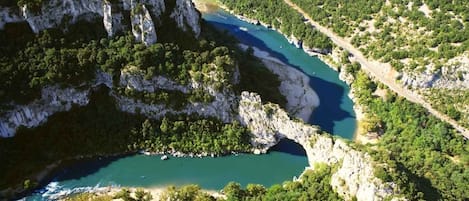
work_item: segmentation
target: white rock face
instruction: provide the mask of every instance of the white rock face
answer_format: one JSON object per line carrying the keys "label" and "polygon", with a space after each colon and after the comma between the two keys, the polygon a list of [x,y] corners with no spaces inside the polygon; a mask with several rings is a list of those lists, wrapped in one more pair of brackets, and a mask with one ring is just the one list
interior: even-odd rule
{"label": "white rock face", "polygon": [[70,17],[71,23],[77,22],[78,17],[83,16],[86,14],[94,14],[103,17],[103,1],[89,0],[51,0],[42,6],[38,14],[30,10],[24,5],[21,9],[21,14],[28,23],[33,31],[33,32],[37,33],[42,30],[55,27],[61,23],[65,16]]}
{"label": "white rock face", "polygon": [[176,90],[180,91],[184,93],[188,93],[190,89],[188,86],[184,86],[180,85],[173,81],[163,76],[158,75],[153,77],[149,80],[144,79],[143,71],[142,73],[135,67],[129,67],[121,70],[120,82],[120,86],[132,89],[139,91],[153,92],[159,89],[172,90]]}
{"label": "white rock face", "polygon": [[197,114],[204,117],[213,117],[217,118],[226,123],[230,123],[234,118],[232,114],[232,105],[236,102],[236,98],[229,92],[224,92],[215,94],[215,101],[208,103],[193,103],[189,104],[185,107],[180,110],[176,110],[169,108],[165,105],[161,104],[147,104],[140,101],[136,101],[130,98],[119,96],[116,97],[117,103],[120,110],[135,114],[138,112],[150,118],[156,119],[160,119],[168,114]]}
{"label": "white rock face", "polygon": [[[291,114],[296,117],[300,118],[306,122],[308,122],[315,108],[317,108],[320,104],[320,100],[314,89],[311,88],[309,84],[309,77],[300,71],[292,67],[287,65],[281,61],[274,57],[270,56],[268,52],[262,51],[255,47],[252,47],[254,51],[253,55],[261,59],[261,60],[270,71],[279,76],[281,83],[279,89],[282,95],[284,95],[287,99],[286,110]],[[245,51],[249,46],[243,44],[239,44],[239,47]]]}
{"label": "white rock face", "polygon": [[299,39],[292,34],[290,37],[287,37],[288,42],[293,45],[297,48],[301,49],[302,47],[303,49],[303,41]]}
{"label": "white rock face", "polygon": [[307,125],[300,121],[291,120],[287,113],[279,108],[278,105],[270,104],[262,105],[260,96],[254,93],[243,92],[239,104],[239,119],[242,124],[248,127],[253,135],[251,142],[258,152],[264,152],[269,148],[274,145],[282,138],[288,138],[302,145],[307,154],[310,166],[313,167],[317,163],[325,163],[329,165],[338,165],[338,171],[332,174],[331,184],[341,196],[350,201],[355,195],[358,200],[374,201],[372,200],[382,200],[387,197],[392,196],[394,192],[394,185],[390,184],[386,185],[380,180],[373,175],[373,163],[369,155],[355,150],[350,147],[341,139],[334,139],[330,136],[320,133],[319,128],[309,125]]}
{"label": "white rock face", "polygon": [[453,58],[449,60],[440,70],[436,71],[432,70],[434,66],[427,66],[425,71],[421,72],[416,71],[410,72],[406,72],[402,73],[400,79],[403,84],[410,87],[415,88],[432,88],[455,89],[465,89],[469,88],[469,52],[458,57]]}
{"label": "white rock face", "polygon": [[42,90],[42,98],[27,105],[18,105],[12,110],[8,112],[0,118],[0,137],[13,137],[18,127],[23,126],[30,128],[35,127],[46,121],[48,117],[57,112],[70,110],[73,104],[82,106],[88,104],[89,100],[88,98],[89,90],[81,91],[71,88],[62,89],[57,86],[50,86],[52,87],[47,87]]}
{"label": "white rock face", "polygon": [[16,10],[9,8],[0,8],[0,29],[3,29],[6,23],[14,23],[23,21],[22,16],[21,18],[17,10]]}
{"label": "white rock face", "polygon": [[[156,20],[160,20],[158,18],[162,15],[165,10],[166,10],[165,5],[165,1],[163,0],[141,0],[141,2],[149,7],[150,11],[150,12],[154,18],[157,18]],[[156,22],[154,23],[158,23],[160,22]],[[133,1],[135,0],[131,0]]]}
{"label": "white rock face", "polygon": [[218,92],[211,87],[203,85],[192,80],[188,86],[182,86],[167,78],[162,76],[156,76],[149,80],[145,80],[143,77],[143,72],[140,72],[134,68],[130,67],[125,69],[121,73],[120,86],[140,91],[153,92],[158,89],[175,90],[180,91],[184,93],[188,93],[192,90],[201,88],[206,91],[211,95],[215,97],[215,101],[208,103],[191,103],[179,110],[174,110],[163,104],[148,104],[129,98],[115,95],[120,110],[132,113],[140,112],[142,114],[154,119],[159,119],[168,114],[197,114],[206,117],[214,117],[218,118],[224,122],[229,123],[234,119],[233,113],[237,100],[233,92],[229,90]]}
{"label": "white rock face", "polygon": [[156,43],[157,39],[155,27],[150,14],[148,10],[145,5],[141,4],[137,4],[135,8],[133,8],[131,16],[132,32],[136,40],[141,42],[148,46],[149,45]]}
{"label": "white rock face", "polygon": [[200,21],[200,14],[196,9],[194,4],[189,0],[176,0],[176,6],[174,10],[171,15],[171,17],[175,20],[177,24],[182,30],[186,31],[190,29],[192,30],[196,37],[199,37],[201,32]]}
{"label": "white rock face", "polygon": [[[137,41],[141,41],[147,45],[155,43],[157,39],[155,26],[161,24],[160,19],[161,15],[165,12],[165,0],[120,0],[114,3],[107,0],[47,0],[38,11],[33,11],[26,6],[20,8],[16,7],[8,8],[0,8],[0,29],[3,29],[6,23],[13,23],[26,21],[35,34],[45,29],[56,27],[65,21],[72,24],[82,19],[91,21],[97,18],[102,18],[104,26],[109,36],[113,36],[118,32],[126,31],[127,25],[123,24],[124,18],[123,11],[139,10],[131,18],[132,31]],[[200,14],[190,0],[177,0],[175,10],[170,12],[172,17],[180,28],[185,31],[192,30],[197,38],[200,34],[201,30],[200,25]]]}
{"label": "white rock face", "polygon": [[107,1],[104,1],[103,8],[103,23],[109,37],[111,37],[117,33],[122,31],[124,30],[124,26],[122,24],[123,17],[122,13],[116,12],[120,9],[115,5],[114,5]]}

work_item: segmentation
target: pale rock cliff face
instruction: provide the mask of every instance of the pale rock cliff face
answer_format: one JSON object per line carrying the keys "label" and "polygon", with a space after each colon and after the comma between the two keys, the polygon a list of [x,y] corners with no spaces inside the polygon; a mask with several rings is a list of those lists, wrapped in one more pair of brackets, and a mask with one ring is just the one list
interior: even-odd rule
{"label": "pale rock cliff face", "polygon": [[114,5],[107,1],[104,1],[103,8],[103,23],[109,37],[111,37],[116,34],[115,33],[121,32],[125,29],[124,28],[122,24],[123,17],[122,13],[116,12],[120,10],[119,9],[116,5]]}
{"label": "pale rock cliff face", "polygon": [[[35,34],[45,29],[56,27],[65,22],[73,24],[79,20],[85,20],[92,21],[98,18],[102,18],[104,27],[109,35],[107,36],[112,36],[119,32],[125,31],[128,26],[122,22],[125,22],[123,11],[139,10],[131,18],[132,31],[137,40],[142,42],[147,45],[155,43],[157,38],[156,33],[157,25],[161,24],[160,18],[166,9],[164,0],[119,0],[112,3],[107,0],[47,0],[38,11],[33,11],[26,6],[20,7],[0,8],[0,29],[3,29],[6,23],[14,23],[26,21]],[[174,10],[170,12],[172,17],[176,22],[179,28],[185,31],[192,30],[197,38],[200,34],[201,30],[200,23],[200,14],[190,0],[177,0]]]}
{"label": "pale rock cliff face", "polygon": [[23,21],[23,18],[19,15],[18,11],[11,8],[0,8],[0,29],[3,29],[6,23],[15,23]]}
{"label": "pale rock cliff face", "polygon": [[464,54],[464,55],[450,59],[440,70],[431,70],[435,67],[431,66],[427,66],[425,71],[421,72],[405,72],[400,74],[400,81],[406,86],[418,89],[419,88],[431,88],[454,89],[465,89],[469,88],[469,53]]}
{"label": "pale rock cliff face", "polygon": [[201,32],[200,23],[200,14],[196,9],[194,4],[189,0],[176,0],[176,6],[174,10],[171,15],[171,17],[175,20],[177,24],[182,30],[186,31],[190,29],[191,29],[195,36],[195,37],[199,37]]}
{"label": "pale rock cliff face", "polygon": [[[157,18],[155,20],[159,21],[154,23],[156,24],[160,23],[159,18],[163,13],[166,9],[164,0],[141,0],[141,1],[144,5],[148,5],[149,8],[153,18]],[[132,0],[133,3],[136,0]]]}
{"label": "pale rock cliff face", "polygon": [[253,146],[257,148],[257,152],[264,152],[269,148],[276,144],[282,138],[288,138],[302,145],[307,154],[310,166],[313,167],[317,163],[325,163],[329,165],[336,165],[338,168],[336,172],[332,174],[331,184],[338,193],[347,200],[351,200],[354,196],[359,200],[371,201],[374,200],[382,200],[393,195],[396,186],[389,184],[385,184],[373,175],[373,163],[369,155],[353,149],[342,140],[333,138],[325,134],[319,134],[320,130],[316,127],[307,125],[300,121],[291,120],[287,113],[279,108],[278,105],[270,104],[262,105],[260,96],[254,93],[243,92],[240,98],[239,107],[239,119],[242,124],[248,127],[253,136],[251,142]]}
{"label": "pale rock cliff face", "polygon": [[145,5],[141,4],[137,4],[136,7],[133,8],[131,16],[132,32],[136,40],[141,42],[148,46],[149,45],[156,43],[157,39],[155,27],[151,16],[148,10]]}
{"label": "pale rock cliff face", "polygon": [[127,97],[114,95],[117,101],[118,106],[120,110],[132,113],[139,113],[154,119],[159,119],[168,114],[197,114],[206,117],[214,117],[218,118],[224,122],[229,123],[234,119],[233,110],[237,102],[234,93],[230,90],[226,89],[220,92],[216,91],[210,86],[206,86],[193,80],[191,82],[188,86],[183,86],[176,83],[163,76],[156,76],[149,80],[145,80],[143,77],[143,73],[128,68],[123,70],[121,73],[120,86],[140,91],[153,92],[158,89],[175,90],[187,93],[192,90],[201,88],[206,91],[211,95],[215,97],[215,100],[209,103],[198,103],[200,102],[191,103],[179,110],[172,109],[163,104],[148,104]]}
{"label": "pale rock cliff face", "polygon": [[180,91],[187,94],[190,90],[188,86],[184,86],[180,85],[173,81],[163,76],[157,75],[148,80],[144,79],[144,73],[139,71],[136,67],[129,67],[121,70],[120,81],[120,86],[132,89],[139,91],[154,92],[158,89],[172,90],[176,90]]}
{"label": "pale rock cliff face", "polygon": [[[256,47],[252,47],[254,56],[260,58],[264,64],[270,71],[278,76],[281,83],[279,87],[280,93],[286,97],[287,101],[285,109],[294,116],[308,122],[311,117],[314,110],[316,108],[320,105],[320,99],[314,90],[309,85],[309,77],[300,71],[284,63],[278,59],[272,56],[267,52],[261,50]],[[237,44],[241,49],[246,50],[249,46],[242,44]]]}
{"label": "pale rock cliff face", "polygon": [[125,97],[121,96],[116,96],[117,103],[120,110],[134,114],[139,113],[144,115],[150,118],[156,119],[160,119],[168,114],[196,114],[205,117],[213,117],[217,118],[226,123],[230,123],[234,119],[233,115],[232,106],[236,101],[236,97],[231,94],[231,92],[221,92],[223,93],[211,94],[215,96],[215,101],[208,103],[200,103],[198,102],[189,104],[185,107],[179,110],[175,110],[170,108],[166,105],[162,104],[147,104],[140,101]]}
{"label": "pale rock cliff face", "polygon": [[80,105],[80,106],[88,104],[89,100],[88,98],[89,90],[82,91],[72,88],[67,88],[63,89],[57,86],[52,86],[42,89],[42,98],[27,105],[17,105],[14,109],[7,112],[0,119],[0,137],[11,137],[15,134],[17,127],[24,126],[30,128],[35,127],[46,121],[48,117],[57,112],[70,110],[73,104]]}
{"label": "pale rock cliff face", "polygon": [[292,35],[289,36],[291,37],[287,37],[288,42],[293,45],[297,48],[301,49],[302,47],[303,49],[303,41],[292,34]]}
{"label": "pale rock cliff face", "polygon": [[61,23],[65,16],[70,17],[70,22],[73,23],[77,21],[79,17],[84,16],[87,14],[94,14],[98,16],[103,16],[103,1],[87,0],[81,0],[77,1],[73,0],[51,0],[44,4],[43,5],[38,14],[32,11],[25,6],[21,7],[21,14],[23,18],[27,21],[33,32],[37,33],[42,30],[55,27]]}

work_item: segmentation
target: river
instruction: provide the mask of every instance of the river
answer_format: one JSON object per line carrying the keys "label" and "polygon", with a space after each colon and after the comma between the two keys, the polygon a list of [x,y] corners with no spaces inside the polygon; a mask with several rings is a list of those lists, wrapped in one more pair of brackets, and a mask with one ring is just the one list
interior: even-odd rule
{"label": "river", "polygon": [[[150,187],[161,187],[171,185],[198,184],[204,189],[213,190],[219,190],[230,181],[235,181],[245,185],[249,183],[257,183],[268,187],[299,175],[307,165],[307,159],[302,148],[298,145],[289,141],[283,141],[267,154],[263,155],[242,154],[215,158],[172,158],[162,162],[158,156],[149,156],[139,155],[90,161],[85,161],[59,172],[49,184],[26,198],[26,200],[48,200],[48,196],[80,189],[84,187],[109,186]],[[310,77],[310,84],[320,98],[320,106],[316,108],[308,123],[319,125],[324,130],[344,138],[352,139],[356,125],[353,103],[347,95],[349,90],[348,86],[338,78],[338,73],[330,68],[316,57],[312,57],[291,45],[281,34],[261,26],[256,26],[240,20],[225,11],[219,11],[202,15],[204,19],[217,27],[227,30],[245,44],[257,47],[261,50],[268,52],[274,57],[300,70]]]}

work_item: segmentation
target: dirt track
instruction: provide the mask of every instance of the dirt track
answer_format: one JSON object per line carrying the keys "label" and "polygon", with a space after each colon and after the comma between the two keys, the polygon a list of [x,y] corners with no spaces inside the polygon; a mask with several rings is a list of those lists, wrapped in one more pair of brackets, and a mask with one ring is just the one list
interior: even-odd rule
{"label": "dirt track", "polygon": [[316,28],[321,32],[326,35],[337,45],[341,47],[349,52],[354,55],[356,61],[360,63],[363,70],[381,82],[386,85],[392,90],[401,96],[405,97],[409,101],[419,104],[428,110],[432,114],[451,125],[464,136],[469,140],[469,131],[465,128],[457,123],[455,120],[440,112],[435,109],[427,102],[414,92],[410,90],[405,88],[401,85],[397,83],[393,76],[390,76],[390,73],[385,70],[385,66],[389,66],[389,64],[381,63],[377,61],[373,61],[369,60],[356,48],[352,46],[350,42],[334,33],[333,31],[321,25],[315,21],[303,10],[295,4],[289,0],[284,0],[287,4],[304,16],[308,21],[312,25]]}

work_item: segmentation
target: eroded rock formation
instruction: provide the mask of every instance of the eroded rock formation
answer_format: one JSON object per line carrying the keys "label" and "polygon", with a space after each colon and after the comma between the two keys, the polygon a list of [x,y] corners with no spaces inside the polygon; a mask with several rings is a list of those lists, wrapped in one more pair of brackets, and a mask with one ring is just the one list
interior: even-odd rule
{"label": "eroded rock formation", "polygon": [[[119,0],[114,1],[104,0],[46,0],[39,9],[32,9],[27,6],[17,7],[0,7],[0,29],[4,28],[5,24],[10,23],[27,22],[34,33],[37,33],[45,29],[57,27],[63,24],[74,23],[80,20],[94,21],[98,19],[103,21],[103,25],[109,36],[131,29],[137,41],[141,41],[147,45],[155,43],[157,38],[156,31],[161,23],[160,17],[166,10],[165,2],[174,0]],[[197,38],[201,33],[200,21],[200,14],[195,8],[194,4],[189,0],[175,0],[175,4],[174,10],[168,12],[175,21],[178,27],[185,31],[191,30]],[[125,16],[127,16],[130,11],[130,20],[125,20]],[[125,21],[131,21],[131,24],[125,24]]]}
{"label": "eroded rock formation", "polygon": [[336,191],[347,200],[351,200],[354,196],[359,200],[382,200],[387,197],[394,196],[395,186],[391,183],[385,183],[373,175],[374,165],[370,156],[364,152],[358,151],[352,148],[342,139],[335,139],[331,136],[327,134],[321,134],[320,129],[314,126],[308,125],[298,120],[291,119],[286,112],[274,104],[262,104],[260,96],[254,93],[244,92],[241,95],[239,105],[239,119],[243,125],[247,126],[253,135],[251,142],[258,152],[264,152],[277,143],[281,138],[288,138],[302,145],[307,154],[310,166],[313,167],[317,163],[324,163],[333,166],[337,166],[337,171],[332,174],[331,184]]}

